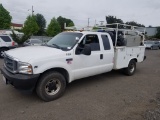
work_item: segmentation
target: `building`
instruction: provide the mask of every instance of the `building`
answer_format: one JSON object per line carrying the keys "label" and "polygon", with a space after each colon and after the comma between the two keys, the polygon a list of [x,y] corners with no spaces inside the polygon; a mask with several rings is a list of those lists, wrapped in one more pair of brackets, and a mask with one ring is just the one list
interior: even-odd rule
{"label": "building", "polygon": [[[150,37],[155,36],[157,32],[157,27],[146,27],[145,30],[147,36]],[[138,28],[136,29],[142,32],[144,29],[145,28]]]}
{"label": "building", "polygon": [[[8,29],[10,30],[0,30],[0,34],[4,35],[8,35],[12,34],[12,30]],[[18,34],[16,35],[21,36],[25,34],[20,32],[19,32],[15,30],[13,30],[15,34]]]}
{"label": "building", "polygon": [[23,28],[23,24],[11,23],[11,29],[17,29],[21,30]]}
{"label": "building", "polygon": [[146,30],[147,36],[152,37],[150,36],[155,36],[157,32],[157,27],[146,27]]}

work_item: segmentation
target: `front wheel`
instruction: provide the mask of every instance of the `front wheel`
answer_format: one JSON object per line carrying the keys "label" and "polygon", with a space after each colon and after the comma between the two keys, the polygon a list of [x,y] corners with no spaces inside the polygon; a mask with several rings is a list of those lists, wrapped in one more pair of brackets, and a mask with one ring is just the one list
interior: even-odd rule
{"label": "front wheel", "polygon": [[36,90],[38,96],[43,100],[47,102],[54,100],[60,97],[64,93],[66,86],[66,81],[64,77],[61,73],[55,71],[51,71],[49,72],[48,72],[41,76],[43,77],[40,78],[40,82],[39,80]]}
{"label": "front wheel", "polygon": [[128,67],[123,69],[124,73],[125,74],[129,76],[133,75],[135,73],[136,69],[136,61],[135,60],[131,60],[129,63]]}

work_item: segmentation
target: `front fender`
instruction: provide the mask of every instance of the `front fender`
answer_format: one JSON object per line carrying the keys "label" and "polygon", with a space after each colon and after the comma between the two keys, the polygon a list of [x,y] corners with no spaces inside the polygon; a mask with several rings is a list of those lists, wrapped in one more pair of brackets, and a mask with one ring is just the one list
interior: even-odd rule
{"label": "front fender", "polygon": [[69,76],[69,81],[71,81],[73,77],[72,78],[71,67],[70,66],[64,63],[60,62],[49,62],[42,64],[37,67],[38,68],[33,68],[33,73],[35,74],[39,74],[43,73],[48,70],[50,69],[57,68],[62,68],[66,70],[68,72]]}

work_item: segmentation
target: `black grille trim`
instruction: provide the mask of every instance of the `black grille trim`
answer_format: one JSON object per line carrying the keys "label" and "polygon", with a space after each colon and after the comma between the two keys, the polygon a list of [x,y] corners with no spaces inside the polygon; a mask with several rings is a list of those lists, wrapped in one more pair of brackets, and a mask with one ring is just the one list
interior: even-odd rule
{"label": "black grille trim", "polygon": [[17,61],[10,57],[6,55],[4,57],[4,65],[7,70],[12,73],[16,73],[17,71]]}

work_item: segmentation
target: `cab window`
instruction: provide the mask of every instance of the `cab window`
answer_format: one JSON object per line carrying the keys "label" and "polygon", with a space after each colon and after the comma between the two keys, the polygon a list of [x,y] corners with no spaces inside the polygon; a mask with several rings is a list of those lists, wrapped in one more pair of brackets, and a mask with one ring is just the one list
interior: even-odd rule
{"label": "cab window", "polygon": [[98,36],[93,34],[89,34],[91,35],[86,35],[83,39],[79,45],[82,47],[84,47],[85,44],[89,44],[91,47],[91,51],[100,51],[100,48]]}
{"label": "cab window", "polygon": [[107,35],[101,35],[101,37],[103,42],[104,50],[110,50],[111,49],[109,40]]}

